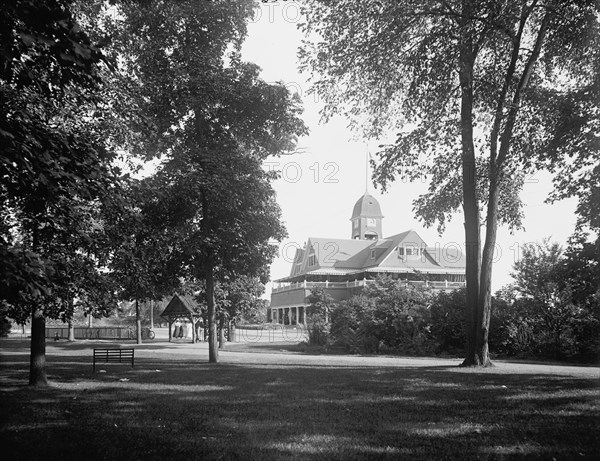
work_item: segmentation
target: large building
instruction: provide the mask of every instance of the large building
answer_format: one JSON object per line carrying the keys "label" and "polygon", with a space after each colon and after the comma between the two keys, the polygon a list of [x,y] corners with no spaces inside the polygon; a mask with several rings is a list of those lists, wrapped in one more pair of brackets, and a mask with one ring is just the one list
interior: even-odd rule
{"label": "large building", "polygon": [[465,285],[465,262],[461,249],[455,244],[430,246],[412,229],[383,239],[382,226],[383,217],[378,201],[367,192],[355,204],[351,219],[351,239],[321,238],[310,237],[304,247],[296,251],[289,276],[274,281],[268,318],[274,323],[287,324],[306,324],[306,314],[307,298],[314,287],[322,287],[337,301],[347,299],[361,291],[365,285],[375,280],[378,275],[385,274],[410,284],[425,285],[437,290],[452,290]]}

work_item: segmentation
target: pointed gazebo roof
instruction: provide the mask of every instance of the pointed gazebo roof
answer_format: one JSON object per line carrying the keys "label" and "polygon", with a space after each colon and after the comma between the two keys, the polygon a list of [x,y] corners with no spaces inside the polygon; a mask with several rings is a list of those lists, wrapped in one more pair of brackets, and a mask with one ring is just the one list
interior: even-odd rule
{"label": "pointed gazebo roof", "polygon": [[193,298],[189,296],[175,294],[164,310],[160,315],[162,317],[167,319],[169,318],[180,317],[199,316],[200,314],[196,311],[197,305]]}

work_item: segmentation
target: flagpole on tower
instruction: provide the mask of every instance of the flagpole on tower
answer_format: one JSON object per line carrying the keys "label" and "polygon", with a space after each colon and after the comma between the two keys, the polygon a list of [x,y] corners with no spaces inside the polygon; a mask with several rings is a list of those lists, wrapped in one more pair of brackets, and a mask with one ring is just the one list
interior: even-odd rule
{"label": "flagpole on tower", "polygon": [[369,167],[369,157],[368,142],[365,142],[366,147],[365,156],[365,193],[368,193],[368,187]]}

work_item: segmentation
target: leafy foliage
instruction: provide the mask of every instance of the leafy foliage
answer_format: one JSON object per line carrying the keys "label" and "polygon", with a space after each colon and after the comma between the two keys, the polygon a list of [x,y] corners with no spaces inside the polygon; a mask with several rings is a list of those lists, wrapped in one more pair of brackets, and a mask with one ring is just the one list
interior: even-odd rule
{"label": "leafy foliage", "polygon": [[343,346],[350,351],[379,352],[391,351],[412,354],[423,354],[431,350],[430,333],[430,318],[429,305],[431,301],[431,291],[425,288],[407,284],[387,276],[380,276],[374,283],[367,285],[361,294],[339,304],[332,312],[331,333],[336,343]]}
{"label": "leafy foliage", "polygon": [[569,251],[569,256],[565,257],[561,248],[556,243],[550,244],[547,240],[541,243],[524,245],[520,260],[514,264],[514,289],[519,296],[515,303],[524,305],[527,322],[533,325],[534,346],[537,353],[557,357],[579,356],[588,360],[597,358],[600,351],[600,305],[599,301],[600,287],[597,276],[598,258],[598,251],[586,255],[589,243],[582,248],[572,247]]}
{"label": "leafy foliage", "polygon": [[308,341],[311,346],[328,346],[329,340],[329,317],[334,304],[333,298],[321,287],[314,287],[307,299],[309,303],[306,307],[306,311],[308,335]]}
{"label": "leafy foliage", "polygon": [[[258,277],[251,277],[243,275],[235,275],[216,282],[214,295],[217,308],[217,317],[222,319],[226,322],[232,321],[236,323],[243,319],[256,318],[264,310],[263,299],[260,298],[264,292],[265,288],[264,285]],[[205,317],[207,313],[207,296],[205,283],[191,284],[196,287],[195,293],[200,305],[202,314]]]}
{"label": "leafy foliage", "polygon": [[112,153],[106,149],[105,136],[95,110],[101,98],[102,82],[100,74],[104,57],[77,24],[71,15],[71,1],[55,0],[49,2],[33,1],[12,1],[4,5],[0,17],[0,100],[2,107],[0,118],[0,230],[1,290],[3,299],[11,306],[10,316],[21,323],[30,315],[32,306],[41,306],[49,318],[69,317],[71,299],[86,288],[90,294],[101,281],[93,257],[98,249],[95,243],[102,230],[98,222],[98,202],[110,193],[116,177],[111,167]]}
{"label": "leafy foliage", "polygon": [[[521,0],[508,2],[472,1],[412,1],[388,2],[349,0],[314,0],[304,3],[306,40],[300,55],[303,68],[311,72],[313,89],[324,100],[323,119],[341,114],[349,118],[351,126],[368,138],[380,139],[394,133],[397,141],[380,146],[379,162],[374,171],[374,180],[384,188],[398,177],[413,179],[426,174],[430,180],[428,193],[414,201],[415,212],[428,226],[437,222],[439,231],[462,205],[465,217],[468,342],[464,365],[489,365],[488,348],[493,253],[498,223],[519,228],[522,215],[519,193],[524,183],[522,176],[545,164],[542,158],[559,165],[567,157],[575,158],[573,171],[587,171],[566,195],[577,193],[582,197],[580,212],[589,221],[590,200],[596,193],[589,167],[587,152],[596,146],[599,137],[598,112],[598,89],[599,7],[596,1]],[[481,245],[480,229],[483,207],[487,208],[485,244]]]}
{"label": "leafy foliage", "polygon": [[[306,133],[306,128],[299,118],[301,110],[298,97],[291,95],[282,84],[268,84],[260,79],[258,66],[240,61],[239,49],[246,32],[246,22],[253,12],[254,2],[203,2],[191,1],[171,2],[153,0],[141,2],[123,2],[116,6],[118,15],[105,15],[106,28],[114,32],[111,47],[120,58],[122,67],[134,77],[132,81],[136,101],[150,129],[142,146],[147,158],[160,157],[160,163],[155,174],[143,182],[140,206],[132,211],[132,217],[139,225],[128,237],[131,245],[125,245],[120,270],[123,274],[134,273],[143,283],[132,282],[139,292],[149,293],[148,285],[156,285],[159,277],[163,286],[172,286],[178,276],[205,281],[208,309],[210,361],[216,361],[215,338],[215,282],[223,284],[240,276],[267,278],[266,267],[275,254],[275,246],[269,242],[281,240],[285,234],[271,184],[274,175],[262,170],[262,162],[268,155],[278,155],[294,147],[297,136]],[[145,268],[141,262],[150,258],[154,262]]]}

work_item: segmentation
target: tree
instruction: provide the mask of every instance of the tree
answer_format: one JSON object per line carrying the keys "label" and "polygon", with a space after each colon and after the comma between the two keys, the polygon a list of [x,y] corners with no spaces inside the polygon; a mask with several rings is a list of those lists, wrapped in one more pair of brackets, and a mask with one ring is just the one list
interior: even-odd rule
{"label": "tree", "polygon": [[141,107],[155,129],[146,140],[145,149],[149,155],[163,155],[163,162],[154,179],[155,192],[152,199],[160,212],[163,229],[178,229],[179,264],[186,269],[189,276],[206,282],[209,332],[209,361],[218,361],[215,297],[215,281],[236,275],[265,276],[265,265],[274,257],[275,249],[268,240],[279,241],[285,235],[279,219],[280,214],[270,182],[275,176],[263,171],[260,163],[267,157],[293,149],[296,137],[307,131],[298,117],[301,111],[298,98],[293,96],[281,85],[270,85],[260,80],[258,67],[240,61],[239,48],[246,31],[246,21],[252,15],[254,2],[203,2],[191,1],[172,2],[156,1],[120,4],[122,18],[113,45],[125,59],[124,66],[140,80]]}
{"label": "tree", "polygon": [[31,315],[32,323],[30,385],[43,385],[47,383],[45,367],[45,319],[71,315],[73,290],[68,288],[77,282],[77,268],[94,266],[94,234],[101,230],[95,226],[94,218],[98,201],[110,193],[115,176],[110,164],[113,154],[106,147],[106,136],[97,113],[102,85],[99,69],[103,66],[103,55],[79,27],[72,15],[72,2],[67,0],[33,1],[16,0],[3,3],[0,18],[0,153],[0,291],[11,317],[21,323]]}
{"label": "tree", "polygon": [[520,259],[514,263],[514,288],[528,307],[530,318],[539,324],[536,339],[540,350],[550,351],[554,357],[561,357],[576,355],[580,342],[585,350],[581,355],[590,357],[598,353],[598,340],[600,312],[597,296],[598,292],[598,278],[587,279],[582,271],[597,269],[592,266],[582,267],[574,258],[573,251],[567,259],[558,243],[551,244],[546,240],[541,243],[524,244]]}
{"label": "tree", "polygon": [[[598,140],[598,20],[599,7],[596,1],[521,0],[517,1],[412,1],[390,2],[347,0],[311,0],[302,8],[307,21],[302,26],[307,38],[301,53],[302,66],[313,73],[313,89],[325,100],[324,119],[342,113],[368,138],[378,138],[390,131],[397,131],[396,143],[380,146],[379,163],[374,172],[374,180],[384,188],[398,176],[411,179],[427,174],[431,180],[428,193],[414,201],[416,214],[428,225],[438,222],[440,232],[451,215],[462,206],[465,224],[467,300],[467,345],[464,366],[490,366],[488,341],[491,306],[492,263],[498,223],[519,227],[522,213],[518,194],[527,172],[534,171],[532,160],[551,150],[562,157],[578,155],[581,135]],[[485,241],[481,246],[482,205],[485,209]]]}
{"label": "tree", "polygon": [[156,194],[158,185],[153,177],[138,181],[131,180],[128,185],[121,188],[122,196],[117,200],[107,201],[103,209],[104,224],[106,228],[105,259],[112,278],[119,289],[120,299],[134,302],[136,314],[136,342],[142,344],[140,303],[160,299],[176,290],[184,273],[179,264],[180,258],[175,242],[179,235],[176,229],[166,229],[161,221],[163,216],[162,204],[157,204]]}
{"label": "tree", "polygon": [[223,321],[227,324],[229,335],[229,340],[231,340],[235,331],[235,325],[241,318],[248,317],[257,317],[259,309],[263,306],[260,297],[264,292],[265,288],[259,277],[252,277],[241,275],[229,278],[219,283],[223,288],[229,303],[228,309],[223,312]]}
{"label": "tree", "polygon": [[326,346],[328,342],[329,331],[330,329],[329,320],[334,304],[333,298],[321,287],[316,287],[311,290],[310,294],[307,298],[308,304],[306,307],[307,323],[309,339],[309,344],[316,346]]}
{"label": "tree", "polygon": [[[219,348],[222,349],[225,341],[225,329],[229,332],[229,341],[233,336],[236,324],[242,317],[252,317],[257,315],[263,304],[260,298],[264,291],[264,286],[259,277],[251,277],[244,275],[236,275],[230,276],[226,275],[216,280],[214,290],[219,343]],[[206,283],[201,283],[198,292],[198,297],[205,312],[207,311],[207,300]]]}
{"label": "tree", "polygon": [[[185,162],[186,168],[173,170],[165,168],[165,172],[178,178],[172,190],[176,190],[180,181],[195,184],[194,189],[187,189],[186,196],[182,201],[186,211],[178,215],[175,225],[185,230],[185,236],[179,243],[184,250],[182,261],[192,278],[205,281],[209,334],[209,361],[218,362],[217,343],[217,308],[215,304],[215,285],[218,281],[243,275],[258,276],[266,282],[266,266],[274,256],[276,250],[270,240],[281,240],[285,234],[281,224],[279,207],[274,200],[274,192],[268,180],[269,174],[263,170],[259,159],[225,154],[190,159]],[[197,164],[203,166],[193,171],[187,167]]]}

